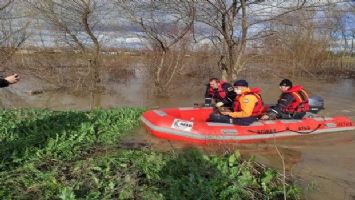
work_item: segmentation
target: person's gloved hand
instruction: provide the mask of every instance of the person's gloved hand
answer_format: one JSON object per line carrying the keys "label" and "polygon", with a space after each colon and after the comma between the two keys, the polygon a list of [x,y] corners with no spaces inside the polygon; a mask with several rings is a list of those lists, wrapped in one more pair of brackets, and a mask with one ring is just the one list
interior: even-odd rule
{"label": "person's gloved hand", "polygon": [[277,119],[277,114],[274,112],[269,112],[265,115],[267,115],[269,120],[273,120]]}
{"label": "person's gloved hand", "polygon": [[259,119],[264,120],[268,120],[270,117],[266,114],[264,115]]}
{"label": "person's gloved hand", "polygon": [[218,108],[223,106],[225,104],[223,102],[219,102],[214,105]]}
{"label": "person's gloved hand", "polygon": [[267,113],[263,115],[260,119],[263,120],[273,120],[277,119],[277,114],[274,112],[267,112]]}

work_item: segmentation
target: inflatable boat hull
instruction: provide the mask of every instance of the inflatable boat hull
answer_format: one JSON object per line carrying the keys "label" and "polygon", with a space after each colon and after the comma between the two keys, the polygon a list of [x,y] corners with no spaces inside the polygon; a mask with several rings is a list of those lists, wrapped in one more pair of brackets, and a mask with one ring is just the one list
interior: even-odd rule
{"label": "inflatable boat hull", "polygon": [[211,108],[168,108],[166,109],[159,109],[147,111],[142,115],[141,120],[148,132],[157,137],[171,140],[175,140],[198,143],[227,143],[240,142],[244,143],[257,142],[265,140],[293,137],[326,133],[332,133],[340,131],[344,131],[355,130],[355,127],[351,119],[342,116],[330,117],[307,117],[301,120],[268,120],[255,122],[248,126],[241,126],[224,123],[205,122],[212,110]]}

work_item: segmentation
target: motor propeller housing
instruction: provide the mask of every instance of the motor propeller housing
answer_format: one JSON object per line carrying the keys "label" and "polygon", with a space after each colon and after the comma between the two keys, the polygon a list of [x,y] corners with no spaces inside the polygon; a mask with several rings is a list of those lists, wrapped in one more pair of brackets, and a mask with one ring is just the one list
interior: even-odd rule
{"label": "motor propeller housing", "polygon": [[308,111],[315,114],[317,113],[321,110],[325,109],[324,106],[324,99],[322,97],[318,96],[311,96],[310,98],[309,96],[309,101],[310,111]]}

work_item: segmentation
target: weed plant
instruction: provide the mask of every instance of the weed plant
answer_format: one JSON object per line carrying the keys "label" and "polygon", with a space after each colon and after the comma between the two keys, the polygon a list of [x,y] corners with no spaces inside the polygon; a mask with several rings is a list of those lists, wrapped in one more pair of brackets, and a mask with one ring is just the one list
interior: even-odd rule
{"label": "weed plant", "polygon": [[[31,109],[9,110],[0,110],[0,151],[1,155],[0,172],[0,195],[1,199],[137,199],[280,199],[284,199],[283,186],[281,177],[275,170],[261,166],[253,160],[242,160],[238,152],[231,154],[219,156],[208,156],[195,149],[188,149],[178,153],[169,153],[156,152],[151,149],[131,150],[119,148],[118,142],[133,128],[139,125],[139,118],[143,110],[138,108],[119,108],[119,109],[84,111],[55,111]],[[289,181],[286,186],[287,199],[300,199],[300,190]]]}

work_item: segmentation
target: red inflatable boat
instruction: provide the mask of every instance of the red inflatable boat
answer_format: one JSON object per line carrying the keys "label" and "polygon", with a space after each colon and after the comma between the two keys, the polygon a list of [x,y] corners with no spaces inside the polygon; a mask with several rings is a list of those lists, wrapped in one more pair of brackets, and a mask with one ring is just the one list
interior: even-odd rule
{"label": "red inflatable boat", "polygon": [[205,122],[212,111],[212,108],[168,108],[162,109],[151,110],[144,113],[141,118],[143,124],[151,134],[157,137],[172,140],[176,140],[199,143],[250,142],[255,142],[270,139],[317,134],[340,131],[355,130],[355,126],[351,119],[342,116],[332,117],[319,117],[321,116],[306,117],[301,120],[268,120],[255,122],[248,126],[240,126],[231,124],[221,123]]}

